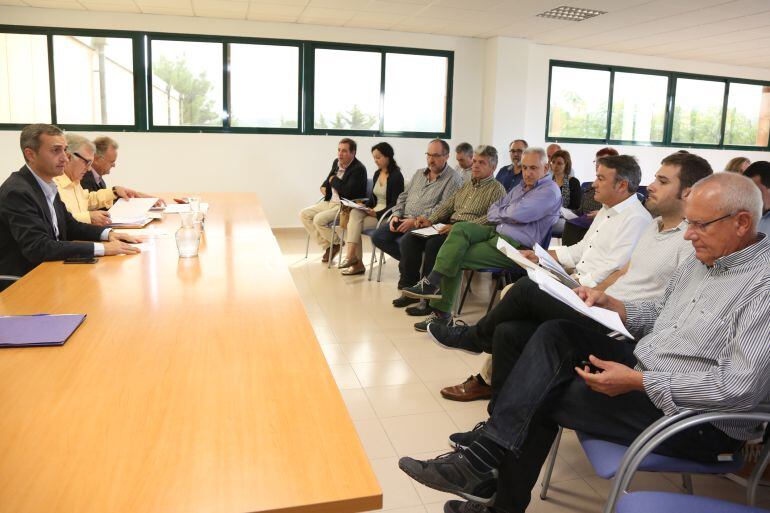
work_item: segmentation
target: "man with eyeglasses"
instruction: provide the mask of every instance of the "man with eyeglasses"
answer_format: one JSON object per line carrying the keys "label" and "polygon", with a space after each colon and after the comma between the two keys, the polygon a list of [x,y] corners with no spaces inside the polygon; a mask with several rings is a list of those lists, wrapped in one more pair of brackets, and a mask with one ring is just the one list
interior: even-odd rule
{"label": "man with eyeglasses", "polygon": [[522,181],[523,177],[521,167],[521,161],[524,150],[528,148],[527,142],[522,139],[515,139],[509,146],[509,152],[511,160],[511,164],[500,168],[495,177],[497,181],[501,183],[507,193]]}
{"label": "man with eyeglasses", "polygon": [[[756,228],[762,213],[762,195],[749,178],[731,173],[718,173],[696,182],[685,201],[685,214],[688,226],[683,237],[691,242],[696,253],[677,268],[661,297],[623,302],[600,291],[584,288],[575,289],[585,304],[614,310],[639,342],[623,342],[578,323],[563,320],[547,322],[538,328],[504,385],[491,417],[464,447],[442,457],[425,461],[402,457],[398,465],[414,479],[430,487],[456,494],[476,503],[473,508],[459,501],[449,501],[444,511],[505,512],[526,511],[534,485],[560,425],[628,445],[653,422],[687,409],[699,412],[749,412],[770,401],[770,241]],[[679,458],[714,463],[739,450],[745,441],[761,436],[765,426],[754,421],[706,423],[680,432],[654,451]]]}
{"label": "man with eyeglasses", "polygon": [[72,133],[67,133],[65,137],[67,145],[67,155],[69,159],[64,169],[64,173],[54,178],[60,197],[67,209],[77,221],[106,227],[111,221],[108,213],[99,209],[109,209],[117,197],[128,198],[128,192],[122,187],[115,187],[111,189],[102,189],[91,191],[85,190],[81,185],[81,180],[89,171],[93,162],[95,150],[94,144],[85,137]]}
{"label": "man with eyeglasses", "polygon": [[139,249],[129,244],[140,241],[134,237],[77,221],[66,209],[60,198],[53,179],[62,174],[69,159],[66,152],[66,142],[62,131],[56,126],[44,124],[34,124],[23,128],[20,137],[20,145],[25,161],[20,170],[11,174],[0,187],[0,275],[22,276],[44,261],[60,260],[71,257],[88,257],[138,253]]}

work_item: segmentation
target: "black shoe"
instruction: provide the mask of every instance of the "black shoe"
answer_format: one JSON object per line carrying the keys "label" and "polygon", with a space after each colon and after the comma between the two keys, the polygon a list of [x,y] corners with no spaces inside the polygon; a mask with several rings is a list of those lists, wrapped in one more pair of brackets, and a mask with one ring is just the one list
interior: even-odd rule
{"label": "black shoe", "polygon": [[449,493],[455,494],[468,500],[487,505],[491,504],[494,500],[497,488],[497,477],[498,473],[496,469],[486,472],[479,472],[473,467],[461,451],[457,451],[442,455],[430,460],[421,461],[408,457],[402,457],[399,461],[399,467],[413,479],[430,488]]}
{"label": "black shoe", "polygon": [[420,300],[403,295],[397,298],[392,301],[393,306],[398,308],[402,308],[415,303],[418,303]]}
{"label": "black shoe", "polygon": [[441,293],[439,288],[431,284],[427,277],[424,277],[416,284],[412,286],[403,288],[402,292],[405,296],[422,299],[441,299]]}
{"label": "black shoe", "polygon": [[492,510],[481,504],[470,501],[450,500],[445,503],[443,510],[444,513],[491,513]]}
{"label": "black shoe", "polygon": [[476,425],[471,431],[454,433],[449,436],[449,442],[451,447],[466,449],[482,435],[482,431],[486,424],[486,421],[483,421],[476,424]]}
{"label": "black shoe", "polygon": [[459,321],[452,326],[449,326],[442,323],[432,323],[427,326],[427,330],[433,340],[439,345],[445,348],[452,349],[457,349],[474,355],[481,354],[482,350],[478,348],[474,342],[475,336],[475,327],[467,326],[463,321]]}
{"label": "black shoe", "polygon": [[421,332],[426,332],[428,325],[432,323],[443,324],[449,326],[453,326],[453,320],[451,315],[448,315],[445,317],[440,316],[434,312],[431,312],[429,316],[422,321],[414,324],[414,330]]}
{"label": "black shoe", "polygon": [[420,303],[416,305],[412,306],[406,308],[406,314],[410,316],[421,316],[423,317],[429,315],[432,311],[427,301],[420,301]]}

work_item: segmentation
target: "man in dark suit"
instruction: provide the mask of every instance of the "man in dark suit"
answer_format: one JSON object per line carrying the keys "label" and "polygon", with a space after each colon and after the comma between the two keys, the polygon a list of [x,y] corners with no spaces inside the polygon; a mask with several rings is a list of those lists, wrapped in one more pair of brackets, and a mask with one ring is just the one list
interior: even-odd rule
{"label": "man in dark suit", "polygon": [[323,199],[316,204],[301,210],[300,217],[302,222],[309,235],[315,237],[319,245],[326,250],[321,261],[326,262],[339,251],[339,244],[331,245],[331,229],[327,227],[338,214],[341,198],[352,200],[367,197],[367,175],[365,166],[355,157],[357,146],[354,140],[347,138],[342,138],[338,145],[338,158],[334,160],[331,170],[322,183],[320,189]]}
{"label": "man in dark suit", "polygon": [[[22,276],[42,262],[75,257],[87,257],[137,253],[139,249],[129,244],[139,242],[135,237],[115,233],[110,230],[76,221],[66,209],[59,197],[53,178],[62,174],[68,160],[65,139],[60,129],[52,125],[34,124],[24,128],[21,133],[20,144],[26,162],[19,171],[12,173],[0,187],[0,275]],[[5,287],[0,282],[0,290]]]}

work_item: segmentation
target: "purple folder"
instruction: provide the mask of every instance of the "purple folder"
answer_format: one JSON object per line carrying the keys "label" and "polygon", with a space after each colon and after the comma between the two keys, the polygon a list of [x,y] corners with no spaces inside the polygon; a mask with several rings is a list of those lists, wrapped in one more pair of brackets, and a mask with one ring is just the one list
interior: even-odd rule
{"label": "purple folder", "polygon": [[55,346],[63,345],[71,335],[85,319],[86,314],[42,314],[36,315],[0,316],[0,347]]}

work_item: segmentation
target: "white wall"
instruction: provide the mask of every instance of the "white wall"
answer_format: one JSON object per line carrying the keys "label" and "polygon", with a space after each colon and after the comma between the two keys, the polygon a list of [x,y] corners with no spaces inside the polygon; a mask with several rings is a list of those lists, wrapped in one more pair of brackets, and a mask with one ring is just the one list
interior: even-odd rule
{"label": "white wall", "polygon": [[[346,42],[450,50],[455,51],[451,145],[464,141],[493,143],[501,152],[500,166],[507,163],[507,144],[514,138],[524,137],[532,145],[544,145],[549,59],[559,59],[770,80],[768,70],[540,45],[512,38],[476,39],[333,27],[166,16],[84,12],[0,6],[0,19],[7,24],[136,30]],[[145,191],[191,192],[249,190],[258,192],[273,227],[299,226],[298,210],[318,198],[318,187],[335,155],[337,136],[305,136],[224,134],[121,133],[112,135],[121,143],[118,165],[109,180],[110,184],[123,184]],[[393,138],[388,140],[396,150],[396,156],[407,177],[424,164],[425,139]],[[22,164],[16,131],[0,131],[0,181]],[[669,148],[629,146],[618,149],[638,157],[644,173],[643,183],[650,182],[662,158],[673,151]],[[593,177],[593,155],[600,145],[568,144],[580,181],[589,180]],[[769,152],[740,152],[721,150],[695,150],[719,169],[732,157],[742,153],[754,160],[770,160]],[[359,157],[372,173],[375,168],[368,149],[381,139],[358,137]]]}
{"label": "white wall", "polygon": [[[190,192],[250,190],[258,192],[272,227],[299,226],[298,211],[318,198],[318,188],[336,155],[337,136],[319,136],[231,134],[128,133],[112,134],[120,143],[118,164],[108,179],[109,184],[125,185],[144,191],[169,191]],[[0,18],[4,24],[153,31],[343,42],[448,50],[455,51],[451,145],[466,141],[477,142],[481,135],[484,57],[484,41],[477,39],[319,26],[166,16],[0,7]],[[377,141],[386,140],[396,149],[396,158],[408,177],[419,167],[424,167],[427,139],[357,137],[360,159],[371,173],[376,169],[369,150]],[[22,165],[17,131],[0,131],[0,181]]]}

